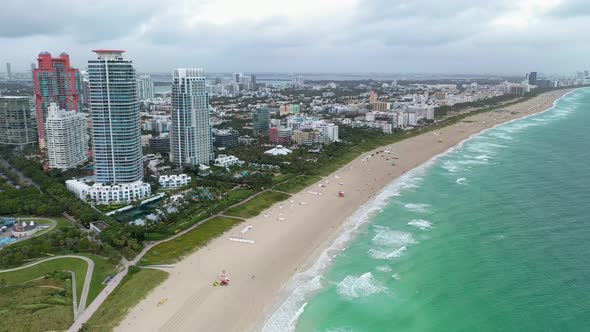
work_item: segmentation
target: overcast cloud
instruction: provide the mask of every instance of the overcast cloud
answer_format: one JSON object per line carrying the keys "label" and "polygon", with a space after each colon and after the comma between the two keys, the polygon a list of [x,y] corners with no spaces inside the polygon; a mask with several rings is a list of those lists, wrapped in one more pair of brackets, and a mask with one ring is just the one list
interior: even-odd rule
{"label": "overcast cloud", "polygon": [[38,53],[46,50],[56,55],[64,51],[70,54],[75,65],[84,69],[87,60],[93,57],[92,48],[114,48],[127,50],[126,57],[134,61],[140,71],[169,71],[176,67],[204,67],[207,71],[280,72],[362,72],[521,73],[533,70],[549,73],[567,73],[590,67],[590,38],[587,33],[590,22],[590,0],[296,0],[125,0],[51,0],[3,0],[0,12],[0,62],[11,62],[14,71],[24,71],[34,62]]}

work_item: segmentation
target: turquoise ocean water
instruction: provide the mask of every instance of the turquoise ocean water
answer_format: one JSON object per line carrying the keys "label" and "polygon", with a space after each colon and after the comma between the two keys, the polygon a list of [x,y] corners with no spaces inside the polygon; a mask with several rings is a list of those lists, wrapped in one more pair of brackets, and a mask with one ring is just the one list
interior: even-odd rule
{"label": "turquoise ocean water", "polygon": [[350,220],[342,237],[310,270],[297,276],[288,290],[291,294],[265,325],[265,330],[328,331],[590,331],[590,89],[579,89],[565,96],[549,111],[502,125],[476,136],[392,184],[369,206],[365,206]]}

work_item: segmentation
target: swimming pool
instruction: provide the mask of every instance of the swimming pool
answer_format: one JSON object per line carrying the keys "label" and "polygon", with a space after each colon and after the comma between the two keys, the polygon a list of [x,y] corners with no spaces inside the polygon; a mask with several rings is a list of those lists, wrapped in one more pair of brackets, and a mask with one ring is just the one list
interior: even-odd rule
{"label": "swimming pool", "polygon": [[0,238],[0,247],[4,246],[16,241],[17,240],[16,238],[6,237],[4,238]]}

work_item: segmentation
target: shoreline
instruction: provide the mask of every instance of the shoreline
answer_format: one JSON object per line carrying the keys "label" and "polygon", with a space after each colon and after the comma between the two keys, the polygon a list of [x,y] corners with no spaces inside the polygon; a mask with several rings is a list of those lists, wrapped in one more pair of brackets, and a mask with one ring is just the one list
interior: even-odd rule
{"label": "shoreline", "polygon": [[[545,109],[506,121],[472,134],[455,145],[440,153],[395,179],[384,187],[379,193],[364,204],[352,215],[343,222],[342,229],[334,233],[332,238],[327,240],[323,249],[318,254],[310,256],[307,270],[295,274],[282,290],[278,300],[273,309],[261,320],[257,322],[253,331],[271,332],[276,331],[294,331],[298,320],[314,293],[322,289],[319,285],[313,290],[306,289],[303,297],[287,309],[289,317],[285,317],[289,321],[288,325],[282,324],[278,327],[274,321],[281,312],[284,306],[289,306],[289,301],[298,296],[297,291],[305,285],[297,284],[297,278],[303,278],[307,273],[318,277],[331,266],[331,261],[353,241],[355,237],[354,231],[370,222],[370,218],[374,217],[384,206],[388,204],[390,199],[398,194],[404,187],[405,181],[409,181],[413,178],[418,177],[428,170],[439,159],[460,148],[468,141],[488,131],[503,125],[549,111],[554,107],[559,100],[578,89],[570,89],[561,96],[555,99],[551,106]],[[307,282],[314,282],[314,278],[308,278]],[[361,221],[353,221],[361,216]],[[354,228],[347,230],[347,226]],[[318,264],[323,266],[318,268]],[[351,234],[347,234],[350,230]]]}
{"label": "shoreline", "polygon": [[[278,203],[262,213],[231,230],[205,247],[193,253],[170,269],[171,276],[130,311],[117,330],[173,331],[198,330],[239,331],[259,329],[272,320],[286,303],[287,298],[300,295],[305,298],[309,291],[296,295],[296,279],[306,275],[302,282],[311,287],[321,288],[319,273],[353,236],[356,229],[367,221],[369,216],[387,202],[397,188],[415,173],[426,169],[429,164],[475,135],[501,124],[550,109],[558,99],[574,89],[566,89],[548,92],[517,104],[504,107],[508,112],[490,111],[469,116],[456,123],[397,142],[363,154],[338,170],[283,202]],[[277,324],[268,327],[270,331],[282,330],[296,322],[295,312],[302,310],[300,302],[294,301],[300,308],[290,308]],[[210,286],[222,269],[227,269],[232,279],[231,285],[222,289]],[[244,225],[253,225],[253,229],[242,237],[256,241],[254,245],[228,241],[228,237],[239,235]],[[345,198],[336,197],[339,190],[345,191]],[[334,246],[343,236],[342,247]],[[160,306],[156,304],[165,298],[167,304]],[[389,149],[391,153],[375,153]]]}

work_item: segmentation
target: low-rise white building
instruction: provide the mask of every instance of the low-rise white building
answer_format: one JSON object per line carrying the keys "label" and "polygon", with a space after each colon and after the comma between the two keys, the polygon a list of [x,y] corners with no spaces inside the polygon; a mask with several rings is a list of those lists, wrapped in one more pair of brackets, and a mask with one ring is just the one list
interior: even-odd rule
{"label": "low-rise white building", "polygon": [[214,166],[223,167],[230,167],[236,165],[240,165],[244,163],[244,162],[240,160],[236,157],[232,155],[219,155],[214,161]]}
{"label": "low-rise white building", "polygon": [[181,174],[177,175],[163,175],[159,177],[159,183],[162,188],[177,188],[185,186],[191,183],[191,177],[185,174]]}
{"label": "low-rise white building", "polygon": [[144,198],[151,195],[151,186],[147,183],[140,181],[129,183],[111,185],[107,185],[99,183],[89,184],[79,180],[66,180],[66,187],[83,201],[90,200],[97,204],[126,203]]}
{"label": "low-rise white building", "polygon": [[22,221],[24,222],[18,222],[12,227],[11,231],[11,235],[16,238],[22,238],[29,237],[35,234],[39,229],[40,228],[37,222],[33,221],[28,222]]}
{"label": "low-rise white building", "polygon": [[281,145],[277,145],[275,148],[268,150],[264,152],[266,154],[275,156],[286,155],[290,154],[292,151],[292,150],[285,148]]}

